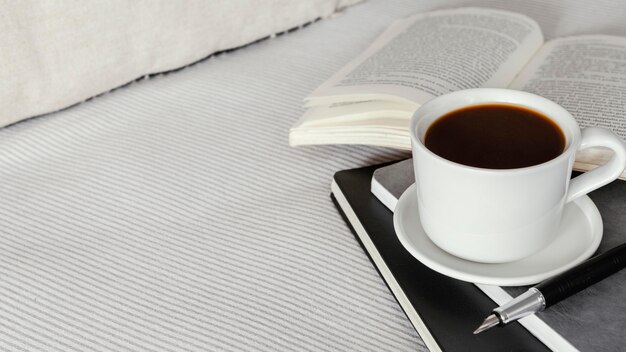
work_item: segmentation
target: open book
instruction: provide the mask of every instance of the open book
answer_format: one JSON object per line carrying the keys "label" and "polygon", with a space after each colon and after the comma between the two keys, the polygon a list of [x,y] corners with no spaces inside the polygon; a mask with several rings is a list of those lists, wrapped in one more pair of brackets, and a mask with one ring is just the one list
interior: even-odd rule
{"label": "open book", "polygon": [[[314,144],[366,144],[410,150],[408,126],[413,112],[421,105],[433,97],[453,91],[476,87],[509,88],[531,92],[555,101],[573,114],[581,127],[598,126],[610,129],[626,140],[626,38],[601,35],[590,35],[559,38],[544,43],[542,32],[535,21],[521,14],[484,8],[460,8],[414,15],[394,23],[364,52],[319,87],[305,100],[306,112],[291,130],[289,138],[291,146]],[[603,149],[589,149],[578,154],[575,169],[586,171],[608,160],[612,153]]]}

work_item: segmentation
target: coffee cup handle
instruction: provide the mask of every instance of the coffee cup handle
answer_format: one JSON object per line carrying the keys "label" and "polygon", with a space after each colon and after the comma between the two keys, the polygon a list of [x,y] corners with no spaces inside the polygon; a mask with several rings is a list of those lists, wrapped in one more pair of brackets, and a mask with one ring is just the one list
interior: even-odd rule
{"label": "coffee cup handle", "polygon": [[586,194],[611,182],[619,177],[626,167],[626,146],[620,138],[612,132],[604,128],[590,127],[582,130],[582,141],[579,150],[586,149],[592,147],[605,147],[611,149],[614,153],[611,159],[605,164],[598,167],[575,178],[570,181],[569,188],[566,199],[566,203],[572,201],[581,196]]}

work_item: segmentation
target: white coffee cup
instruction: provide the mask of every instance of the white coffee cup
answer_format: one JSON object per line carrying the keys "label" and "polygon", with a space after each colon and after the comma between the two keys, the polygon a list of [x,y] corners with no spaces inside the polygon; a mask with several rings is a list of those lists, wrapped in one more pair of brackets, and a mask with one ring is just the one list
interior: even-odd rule
{"label": "white coffee cup", "polygon": [[[582,132],[574,118],[564,108],[545,98],[532,94],[515,90],[482,88],[458,91],[434,98],[419,108],[412,117],[410,129],[420,220],[426,233],[437,246],[454,255],[469,260],[488,263],[510,262],[526,257],[542,249],[555,238],[565,204],[618,178],[626,166],[626,148],[623,141],[609,130],[598,128],[586,128]],[[507,103],[532,109],[550,118],[560,127],[566,138],[564,151],[557,157],[549,161],[529,167],[513,169],[487,169],[468,166],[450,161],[435,154],[425,147],[424,139],[429,126],[441,116],[464,107],[490,103]],[[570,180],[575,154],[579,150],[597,146],[611,148],[614,152],[612,159],[604,165]]]}

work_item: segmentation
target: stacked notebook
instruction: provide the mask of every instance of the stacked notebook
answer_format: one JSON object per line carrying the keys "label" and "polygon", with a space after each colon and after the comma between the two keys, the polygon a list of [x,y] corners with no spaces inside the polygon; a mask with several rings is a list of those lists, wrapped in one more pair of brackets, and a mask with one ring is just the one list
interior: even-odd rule
{"label": "stacked notebook", "polygon": [[[476,285],[447,277],[428,268],[412,257],[404,248],[395,235],[392,210],[399,196],[413,181],[411,159],[399,163],[342,171],[335,174],[332,186],[332,196],[338,208],[421,337],[431,351],[503,351],[536,351],[545,350],[568,351],[576,350],[615,351],[623,349],[626,343],[626,272],[622,271],[535,316],[531,316],[504,328],[493,329],[479,335],[472,335],[473,330],[493,308],[524,291],[524,287],[502,287],[483,285]],[[625,236],[622,232],[626,225],[626,184],[622,181],[615,182],[589,194],[603,216],[604,236],[598,252],[605,251],[623,242]]]}

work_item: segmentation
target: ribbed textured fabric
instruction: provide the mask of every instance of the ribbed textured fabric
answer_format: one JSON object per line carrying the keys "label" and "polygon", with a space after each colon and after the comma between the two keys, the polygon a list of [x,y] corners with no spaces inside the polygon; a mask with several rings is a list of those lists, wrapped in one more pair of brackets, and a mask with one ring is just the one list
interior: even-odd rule
{"label": "ribbed textured fabric", "polygon": [[[287,147],[288,129],[302,114],[301,99],[362,50],[392,21],[413,12],[439,8],[438,2],[380,1],[358,5],[333,18],[208,60],[178,72],[141,81],[65,111],[23,122],[0,131],[0,350],[15,351],[413,351],[426,349],[329,200],[329,184],[334,171],[390,160],[405,155],[394,151],[355,146]],[[478,3],[483,6],[512,6],[538,20],[548,36],[601,32],[626,35],[625,5],[609,2],[537,3]]]}

